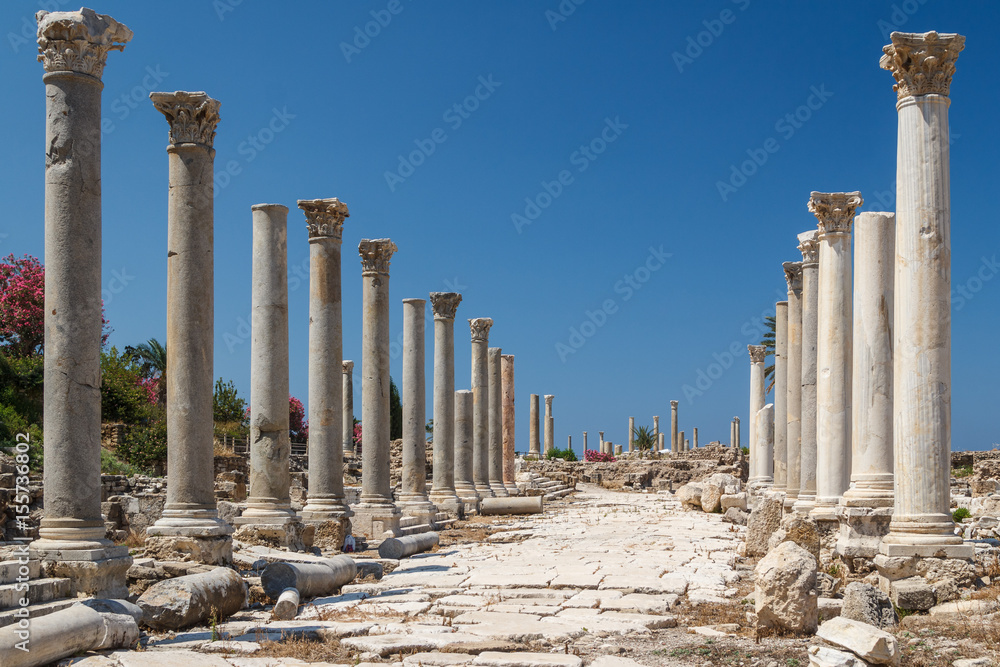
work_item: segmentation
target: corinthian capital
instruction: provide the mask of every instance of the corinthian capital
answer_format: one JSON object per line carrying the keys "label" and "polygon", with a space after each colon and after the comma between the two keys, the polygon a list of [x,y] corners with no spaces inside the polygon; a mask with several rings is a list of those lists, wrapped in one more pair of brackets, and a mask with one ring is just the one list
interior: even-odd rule
{"label": "corinthian capital", "polygon": [[809,268],[815,266],[818,262],[819,246],[817,238],[818,234],[817,230],[809,230],[798,235],[797,238],[799,242],[798,248],[802,254],[802,264],[803,268]]}
{"label": "corinthian capital", "polygon": [[890,38],[892,43],[883,47],[884,54],[880,60],[880,67],[891,72],[896,82],[893,88],[897,93],[897,99],[901,100],[907,97],[934,94],[948,96],[958,54],[964,49],[965,37],[957,34],[931,32],[924,33],[910,33],[892,32]]}
{"label": "corinthian capital", "polygon": [[342,238],[343,223],[349,215],[348,207],[336,198],[326,198],[328,199],[298,200],[297,205],[305,213],[310,240],[324,238],[332,238],[339,242]]}
{"label": "corinthian capital", "polygon": [[787,287],[789,293],[802,291],[802,262],[784,262],[782,265],[784,271]]}
{"label": "corinthian capital", "polygon": [[201,144],[209,147],[213,146],[217,125],[220,119],[219,112],[220,102],[210,97],[204,92],[193,92],[177,91],[172,93],[160,92],[150,93],[150,98],[155,108],[165,116],[169,124],[169,141],[171,145],[188,143]]}
{"label": "corinthian capital", "polygon": [[79,11],[57,12],[40,11],[36,13],[37,26],[38,61],[42,63],[46,72],[75,72],[101,78],[106,62],[107,53],[112,50],[124,50],[125,44],[133,38],[132,31],[109,16],[96,14],[92,9],[83,8]]}
{"label": "corinthian capital", "polygon": [[353,373],[354,366],[354,362],[351,360],[342,360],[342,373],[349,375]]}
{"label": "corinthian capital", "polygon": [[748,345],[748,349],[750,357],[752,363],[764,363],[766,356],[766,347],[762,345]]}
{"label": "corinthian capital", "polygon": [[493,324],[492,318],[475,318],[468,320],[470,327],[472,342],[488,342],[489,331]]}
{"label": "corinthian capital", "polygon": [[808,210],[814,214],[818,221],[819,239],[829,234],[848,234],[856,208],[864,202],[859,192],[854,192],[845,192],[831,193],[811,192],[808,204]]}
{"label": "corinthian capital", "polygon": [[433,292],[429,294],[432,305],[432,308],[435,319],[446,319],[451,320],[455,319],[457,308],[462,300],[462,294],[451,292]]}
{"label": "corinthian capital", "polygon": [[359,252],[363,269],[363,275],[383,274],[388,276],[391,257],[398,249],[395,243],[388,239],[362,239],[359,244]]}

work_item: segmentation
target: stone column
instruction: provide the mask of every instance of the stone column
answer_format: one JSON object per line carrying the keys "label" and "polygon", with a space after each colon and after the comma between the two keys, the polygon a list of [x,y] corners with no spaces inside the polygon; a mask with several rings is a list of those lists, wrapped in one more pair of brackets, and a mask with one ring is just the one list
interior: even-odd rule
{"label": "stone column", "polygon": [[541,457],[541,449],[539,439],[539,395],[531,393],[529,407],[529,456]]}
{"label": "stone column", "polygon": [[775,330],[774,381],[773,385],[774,403],[774,448],[773,471],[774,481],[773,490],[785,494],[787,487],[787,442],[786,438],[787,428],[786,390],[787,372],[787,301],[776,302]]}
{"label": "stone column", "polygon": [[599,431],[599,451],[603,452],[604,450],[604,444],[605,442],[604,437],[604,433],[603,431]]}
{"label": "stone column", "polygon": [[434,318],[434,393],[433,478],[430,500],[451,518],[464,517],[464,508],[456,490],[455,462],[456,458],[455,440],[454,322],[457,310],[463,295],[453,292],[431,292],[430,297]]}
{"label": "stone column", "polygon": [[583,431],[583,448],[584,452],[586,452],[588,447],[588,433],[587,431]]}
{"label": "stone column", "polygon": [[507,497],[507,492],[503,482],[503,437],[502,430],[503,426],[501,362],[502,350],[494,347],[488,349],[489,413],[489,483],[495,497]]}
{"label": "stone column", "polygon": [[657,434],[657,443],[658,451],[664,451],[665,447],[665,434],[661,432]]}
{"label": "stone column", "polygon": [[851,225],[856,208],[863,203],[859,192],[820,193],[812,192],[808,205],[809,209],[818,218],[819,268],[817,340],[817,488],[816,505],[810,516],[819,521],[836,521],[836,508],[850,481],[850,421],[852,353]]}
{"label": "stone column", "polygon": [[515,416],[514,373],[514,355],[501,355],[501,394],[502,414],[503,484],[509,496],[521,495],[516,485],[515,456],[515,429],[516,425]]}
{"label": "stone column", "polygon": [[653,432],[654,436],[658,436],[659,432],[660,432],[659,427],[659,416],[654,416],[653,419]]}
{"label": "stone column", "polygon": [[755,417],[765,404],[765,392],[764,365],[766,357],[766,348],[762,345],[747,345],[751,361],[750,376],[750,405],[749,413],[751,417],[750,440],[750,465],[751,473],[748,481],[750,484],[769,485],[773,480],[770,468],[774,452],[769,452],[758,449],[758,445],[764,441],[757,436],[757,421]]}
{"label": "stone column", "polygon": [[309,339],[309,417],[308,462],[309,481],[307,502],[300,515],[303,519],[314,526],[316,533],[314,544],[339,550],[351,528],[349,518],[352,514],[346,503],[344,492],[343,442],[338,443],[344,436],[344,370],[342,337],[341,254],[343,223],[349,215],[347,206],[336,198],[311,200],[298,200],[297,205],[305,214],[309,239],[310,264]]}
{"label": "stone column", "polygon": [[[768,454],[773,455],[774,421],[774,404],[766,404],[751,417],[753,435],[757,439],[751,443],[751,466],[753,462],[753,453],[761,453],[759,464],[757,468],[758,472],[763,468],[767,468],[767,463],[771,461]],[[768,478],[762,485],[772,482]]]}
{"label": "stone column", "polygon": [[388,533],[398,535],[401,512],[393,503],[390,481],[390,330],[389,273],[391,258],[398,248],[390,239],[362,239],[359,244],[363,278],[362,359],[362,485],[359,503],[353,507],[355,514],[353,525],[355,531],[369,538],[376,539]]}
{"label": "stone column", "polygon": [[344,455],[353,456],[355,452],[354,437],[354,417],[353,394],[353,376],[354,362],[350,360],[343,360],[342,365],[343,380],[342,385],[342,405],[343,451]]}
{"label": "stone column", "polygon": [[46,101],[44,359],[44,485],[46,500],[38,538],[31,545],[32,556],[54,564],[52,577],[70,577],[73,594],[123,598],[127,594],[125,574],[132,561],[126,546],[116,547],[106,538],[101,508],[101,432],[100,359],[102,328],[101,270],[102,228],[101,185],[101,78],[109,50],[123,50],[133,32],[110,17],[85,9],[71,12],[37,12],[39,59],[43,63]]}
{"label": "stone column", "polygon": [[786,347],[787,356],[786,369],[786,443],[787,479],[784,504],[784,510],[790,511],[799,494],[801,471],[801,363],[802,329],[801,299],[802,285],[802,262],[785,262],[783,266],[788,292]]}
{"label": "stone column", "polygon": [[544,443],[544,454],[547,454],[554,446],[554,418],[552,414],[552,403],[555,395],[544,395],[545,405],[545,420]]}
{"label": "stone column", "polygon": [[489,423],[490,414],[489,405],[488,338],[493,321],[489,318],[469,319],[472,349],[472,383],[474,424],[473,428],[474,444],[474,480],[476,490],[481,499],[495,496],[489,484],[489,438],[490,434]]}
{"label": "stone column", "polygon": [[684,431],[678,431],[678,438],[677,447],[679,452],[683,452],[686,451],[685,442],[686,442],[685,435]]}
{"label": "stone column", "polygon": [[454,463],[456,491],[462,502],[466,514],[478,511],[480,497],[477,492],[474,480],[474,439],[473,392],[469,390],[461,390],[454,393],[455,433],[455,456]]}
{"label": "stone column", "polygon": [[634,417],[629,417],[628,424],[628,451],[634,451],[635,429],[635,424]]}
{"label": "stone column", "polygon": [[735,446],[739,449],[741,446],[741,440],[740,421],[739,417],[734,417],[735,431]]}
{"label": "stone column", "polygon": [[164,558],[169,551],[205,564],[225,565],[232,563],[232,527],[218,516],[214,494],[213,415],[214,249],[213,189],[214,137],[219,118],[219,103],[202,92],[151,93],[154,107],[165,115],[170,126],[168,152],[169,173],[168,214],[167,338],[166,401],[168,463],[170,479],[163,514],[147,531],[147,546]]}
{"label": "stone column", "polygon": [[974,550],[955,534],[950,512],[951,380],[950,156],[948,115],[950,82],[958,54],[964,47],[964,35],[931,33],[893,33],[880,63],[883,68],[891,71],[896,81],[898,121],[896,234],[895,239],[893,383],[895,502],[890,531],[882,543],[881,552],[889,556],[925,556],[971,558]]}
{"label": "stone column", "polygon": [[426,300],[417,298],[403,299],[403,364],[401,397],[403,414],[402,464],[401,488],[396,506],[405,514],[418,519],[418,525],[433,526],[438,510],[428,499],[426,488],[426,458],[425,369],[425,316]]}
{"label": "stone column", "polygon": [[253,206],[252,273],[250,461],[250,484],[246,510],[234,521],[238,528],[234,539],[255,543],[263,542],[296,550],[304,549],[302,524],[291,508],[289,492],[290,475],[288,324],[287,253],[287,207],[279,204],[258,204]]}
{"label": "stone column", "polygon": [[672,453],[676,453],[679,451],[678,440],[678,400],[670,400],[671,412],[671,443],[670,448]]}
{"label": "stone column", "polygon": [[854,225],[855,250],[853,332],[851,488],[844,493],[838,511],[840,530],[836,551],[847,562],[856,557],[871,558],[877,554],[881,539],[888,532],[893,502],[893,460],[892,413],[893,397],[892,340],[895,213],[864,212],[857,216]]}
{"label": "stone column", "polygon": [[730,447],[736,447],[735,434],[735,419],[732,419],[730,425]]}
{"label": "stone column", "polygon": [[818,275],[818,246],[816,229],[798,235],[799,248],[802,253],[802,289],[801,302],[802,324],[801,366],[800,431],[800,480],[799,493],[793,508],[797,514],[808,514],[815,507],[816,493],[817,454],[816,445],[817,432],[816,411],[817,333]]}
{"label": "stone column", "polygon": [[694,448],[697,449],[699,445],[698,444],[698,427],[697,429],[696,427],[692,429],[692,443]]}

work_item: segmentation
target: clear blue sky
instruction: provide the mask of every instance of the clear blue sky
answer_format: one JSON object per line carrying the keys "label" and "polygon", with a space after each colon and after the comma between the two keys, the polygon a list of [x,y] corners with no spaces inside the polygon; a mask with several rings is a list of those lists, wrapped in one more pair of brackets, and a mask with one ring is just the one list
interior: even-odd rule
{"label": "clear blue sky", "polygon": [[[529,393],[553,394],[557,445],[570,433],[579,454],[582,430],[624,443],[629,416],[669,428],[669,399],[679,399],[681,429],[700,428],[700,441],[727,440],[733,415],[748,423],[748,343],[759,341],[758,321],[786,291],[780,262],[799,259],[794,236],[816,224],[806,208],[809,191],[861,190],[867,210],[894,210],[896,124],[892,76],[877,66],[889,30],[959,32],[968,37],[951,90],[953,284],[968,291],[955,302],[953,325],[953,449],[987,449],[995,440],[1000,317],[1000,228],[995,221],[998,86],[992,57],[1000,50],[997,3],[932,1],[776,2],[749,0],[697,2],[575,2],[552,0],[491,2],[266,2],[259,0],[181,0],[165,5],[108,0],[93,8],[126,23],[136,35],[123,53],[111,53],[104,73],[104,296],[118,347],[165,336],[167,123],[148,101],[148,91],[203,90],[222,102],[217,139],[215,375],[230,378],[249,397],[249,341],[240,329],[250,312],[251,204],[276,201],[289,206],[291,390],[307,401],[308,251],[304,220],[295,200],[337,196],[351,208],[344,232],[344,356],[356,360],[356,406],[360,415],[361,270],[356,250],[360,238],[390,237],[400,246],[391,268],[392,337],[402,336],[402,299],[457,289],[464,294],[457,325],[456,388],[468,388],[470,374],[468,317],[493,317],[491,343],[516,356],[517,449],[527,450]],[[6,213],[0,225],[0,253],[43,255],[44,88],[33,42],[34,11],[46,4],[75,10],[77,3],[8,1],[0,5],[0,63],[5,89],[0,181]],[[719,194],[733,167],[761,153],[769,138],[779,147],[734,191]],[[432,416],[432,332],[427,328],[428,417]],[[710,366],[732,346],[739,351],[729,368]],[[400,381],[401,359],[396,353],[391,374]],[[805,122],[782,120],[798,111]]]}

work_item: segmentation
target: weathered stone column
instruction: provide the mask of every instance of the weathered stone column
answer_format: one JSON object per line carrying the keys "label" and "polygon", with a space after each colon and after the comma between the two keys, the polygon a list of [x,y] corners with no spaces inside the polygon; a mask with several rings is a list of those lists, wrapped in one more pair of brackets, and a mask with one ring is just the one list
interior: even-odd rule
{"label": "weathered stone column", "polygon": [[455,431],[455,458],[454,463],[456,491],[462,502],[466,514],[478,511],[479,503],[481,499],[476,490],[474,479],[474,465],[475,461],[474,446],[474,423],[473,392],[469,390],[460,390],[455,392],[454,397]]}
{"label": "weathered stone column", "polygon": [[541,457],[541,450],[539,438],[539,395],[535,394],[531,394],[529,404],[529,456]]}
{"label": "weathered stone column", "polygon": [[[756,440],[751,443],[751,466],[753,461],[753,452],[761,452],[758,469],[767,468],[767,464],[772,460],[766,455],[773,452],[774,424],[774,404],[766,404],[751,417],[752,431]],[[771,480],[767,478],[761,485],[769,484]]]}
{"label": "weathered stone column", "polygon": [[588,433],[587,431],[583,431],[583,448],[584,452],[586,452],[588,448]]}
{"label": "weathered stone column", "polygon": [[774,456],[773,461],[774,491],[785,493],[787,486],[787,442],[786,438],[787,428],[786,390],[787,372],[787,321],[788,305],[786,301],[776,302],[775,328],[774,381],[773,385],[774,401]]}
{"label": "weathered stone column", "polygon": [[252,276],[250,462],[250,485],[246,511],[234,521],[238,528],[234,539],[250,542],[263,542],[296,550],[304,549],[302,524],[291,508],[289,492],[290,475],[288,324],[287,253],[287,207],[279,204],[258,204],[253,206]]}
{"label": "weathered stone column", "polygon": [[817,277],[819,258],[818,253],[817,230],[810,230],[798,235],[799,249],[802,253],[802,287],[801,306],[802,318],[800,428],[800,483],[798,496],[793,508],[797,514],[808,514],[815,507],[816,493],[817,453],[816,447],[817,429],[816,414],[817,330],[818,282]]}
{"label": "weathered stone column", "polygon": [[355,531],[369,538],[379,538],[387,533],[398,534],[401,512],[393,503],[390,481],[390,330],[389,273],[391,258],[398,248],[390,239],[362,239],[359,244],[363,279],[362,358],[362,487],[359,502],[353,507],[355,514],[353,525]]}
{"label": "weathered stone column", "polygon": [[670,448],[672,453],[676,454],[680,449],[678,445],[678,400],[670,400],[671,412],[671,443]]}
{"label": "weathered stone column", "polygon": [[698,428],[695,426],[692,430],[692,442],[693,448],[697,449],[699,445],[698,444]]}
{"label": "weathered stone column", "polygon": [[678,431],[678,451],[683,452],[687,451],[686,446],[686,440],[684,431]]}
{"label": "weathered stone column", "polygon": [[605,441],[604,438],[604,433],[603,431],[599,431],[599,450],[597,451],[604,452]]}
{"label": "weathered stone column", "polygon": [[462,294],[450,292],[431,292],[430,297],[434,318],[434,421],[433,444],[433,479],[430,499],[440,511],[447,513],[452,519],[464,516],[464,508],[456,490],[455,462],[456,458],[455,443],[454,321],[457,309],[462,299]]}
{"label": "weathered stone column", "polygon": [[218,517],[214,493],[213,418],[214,244],[213,191],[214,135],[219,119],[219,103],[202,92],[151,93],[154,108],[164,114],[170,126],[168,149],[169,177],[168,211],[167,348],[166,390],[168,469],[170,479],[163,514],[147,531],[147,548],[166,559],[171,552],[202,563],[224,565],[232,562],[231,525]]}
{"label": "weathered stone column", "polygon": [[665,447],[665,433],[661,432],[657,434],[657,448],[660,452],[664,451]]}
{"label": "weathered stone column", "polygon": [[489,439],[490,435],[489,422],[490,415],[489,402],[488,337],[493,320],[489,318],[468,319],[471,332],[472,358],[472,375],[474,456],[474,478],[476,491],[481,499],[495,496],[489,484]]}
{"label": "weathered stone column", "polygon": [[747,345],[751,361],[750,376],[750,410],[751,420],[750,441],[751,445],[750,460],[751,473],[748,482],[752,484],[770,484],[773,480],[770,468],[773,460],[773,452],[759,450],[758,445],[764,441],[756,436],[757,421],[755,417],[765,404],[765,394],[764,365],[766,357],[766,348],[762,345]]}
{"label": "weathered stone column", "polygon": [[521,495],[516,485],[515,458],[515,425],[514,374],[514,355],[501,355],[501,372],[502,436],[503,462],[502,472],[504,486],[509,496]]}
{"label": "weathered stone column", "polygon": [[739,417],[734,417],[735,431],[735,446],[739,449],[741,446],[741,440],[740,421]]}
{"label": "weathered stone column", "polygon": [[503,480],[502,391],[501,362],[502,348],[488,348],[489,414],[489,483],[495,497],[504,497],[508,495]]}
{"label": "weathered stone column", "polygon": [[544,395],[545,405],[545,416],[544,449],[544,454],[547,455],[550,450],[554,447],[554,418],[552,414],[552,403],[555,395]]}
{"label": "weathered stone column", "polygon": [[628,424],[628,451],[634,451],[635,431],[635,424],[634,417],[629,417]]}
{"label": "weathered stone column", "polygon": [[318,546],[340,550],[351,529],[349,518],[352,514],[345,501],[343,478],[343,438],[344,400],[344,372],[342,334],[341,246],[344,220],[349,216],[348,207],[336,198],[311,200],[298,200],[297,205],[305,214],[309,239],[310,264],[309,341],[309,417],[308,462],[309,481],[307,502],[300,516],[315,527],[314,543]]}
{"label": "weathered stone column", "polygon": [[819,267],[817,342],[817,487],[816,506],[810,515],[818,521],[836,521],[836,507],[850,483],[850,422],[852,355],[851,225],[856,208],[863,203],[859,192],[820,193],[812,192],[808,205],[818,219]]}
{"label": "weathered stone column", "polygon": [[948,113],[950,84],[959,52],[964,48],[965,36],[932,32],[920,34],[894,32],[879,64],[893,73],[898,100],[897,183],[894,295],[893,395],[895,476],[895,502],[890,531],[882,543],[881,552],[889,556],[972,558],[974,548],[955,535],[950,513],[951,377],[950,155]]}
{"label": "weathered stone column", "polygon": [[855,250],[853,332],[851,488],[844,493],[838,509],[840,528],[836,551],[849,564],[854,557],[871,558],[877,554],[881,539],[888,532],[893,503],[893,451],[892,422],[893,384],[892,379],[893,293],[895,213],[864,212],[857,216],[854,225]]}
{"label": "weathered stone column", "polygon": [[125,574],[132,561],[126,546],[116,547],[106,538],[101,508],[101,431],[100,360],[102,325],[101,273],[102,225],[101,188],[101,78],[109,50],[122,50],[133,34],[127,27],[108,16],[84,9],[71,12],[37,12],[39,59],[43,64],[46,102],[44,360],[44,476],[45,506],[38,539],[31,544],[32,555],[54,565],[53,577],[70,577],[74,594],[124,598],[127,593]]}
{"label": "weathered stone column", "polygon": [[420,524],[432,526],[436,518],[437,509],[428,499],[426,489],[426,458],[425,369],[425,316],[426,300],[417,298],[403,299],[403,357],[402,394],[403,426],[401,490],[398,496],[397,507],[405,514],[416,518]]}
{"label": "weathered stone column", "polygon": [[343,451],[344,455],[353,456],[355,452],[354,435],[353,378],[354,362],[350,360],[343,360],[342,365],[343,382],[342,387],[342,409]]}
{"label": "weathered stone column", "polygon": [[653,419],[653,432],[654,436],[658,436],[660,432],[659,427],[659,416],[654,416]]}
{"label": "weathered stone column", "polygon": [[736,447],[735,428],[735,419],[732,419],[730,425],[730,440],[729,447]]}
{"label": "weathered stone column", "polygon": [[785,262],[783,266],[788,290],[786,349],[787,354],[786,371],[786,440],[787,480],[784,504],[784,510],[790,511],[798,497],[801,477],[801,364],[802,330],[801,298],[802,284],[802,262]]}

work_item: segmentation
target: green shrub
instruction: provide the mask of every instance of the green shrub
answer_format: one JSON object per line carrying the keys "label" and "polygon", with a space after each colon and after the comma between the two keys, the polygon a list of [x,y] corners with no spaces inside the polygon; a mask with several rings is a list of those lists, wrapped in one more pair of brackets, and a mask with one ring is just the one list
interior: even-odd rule
{"label": "green shrub", "polygon": [[550,460],[559,459],[566,461],[574,462],[578,460],[572,449],[567,449],[563,450],[552,448],[545,457]]}
{"label": "green shrub", "polygon": [[952,476],[957,478],[961,478],[968,477],[973,475],[973,466],[970,465],[959,468],[952,469]]}
{"label": "green shrub", "polygon": [[146,424],[134,424],[129,426],[123,439],[116,449],[116,458],[132,466],[146,470],[151,469],[156,463],[166,460],[167,452],[167,431],[165,419],[160,414]]}
{"label": "green shrub", "polygon": [[144,474],[148,474],[149,471],[138,468],[123,461],[116,457],[114,453],[102,447],[101,452],[101,474],[120,475],[131,476]]}
{"label": "green shrub", "polygon": [[139,384],[143,377],[140,365],[129,355],[119,354],[116,347],[112,347],[107,351],[101,353],[101,400],[102,422],[119,422],[127,424],[146,423],[150,417],[152,406],[145,388]]}
{"label": "green shrub", "polygon": [[658,435],[654,433],[653,428],[646,426],[633,427],[632,435],[634,444],[639,451],[643,451],[653,449],[657,446]]}
{"label": "green shrub", "polygon": [[970,510],[964,507],[960,507],[955,509],[952,513],[952,518],[955,523],[961,523],[963,519],[971,517],[971,513]]}
{"label": "green shrub", "polygon": [[0,404],[0,450],[12,456],[16,453],[14,447],[18,444],[24,442],[24,438],[17,439],[18,434],[28,434],[28,441],[29,468],[33,471],[41,471],[43,463],[43,440],[41,427],[37,424],[28,422],[13,406]]}

